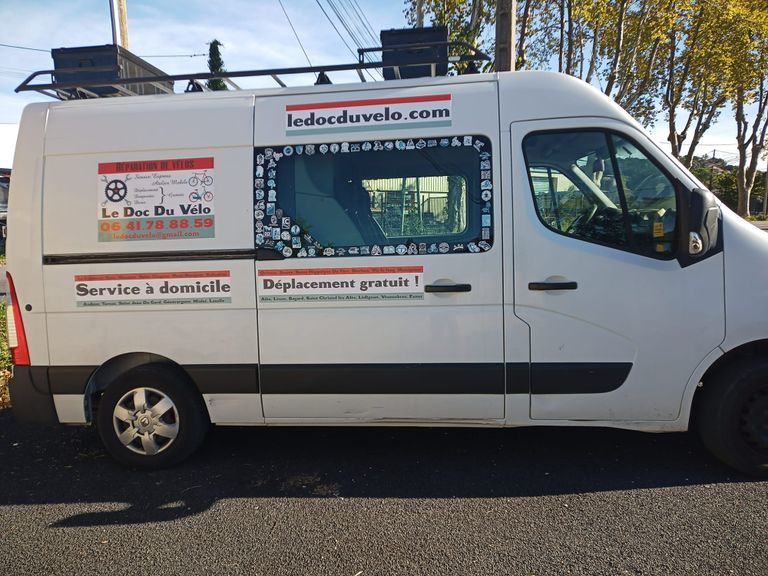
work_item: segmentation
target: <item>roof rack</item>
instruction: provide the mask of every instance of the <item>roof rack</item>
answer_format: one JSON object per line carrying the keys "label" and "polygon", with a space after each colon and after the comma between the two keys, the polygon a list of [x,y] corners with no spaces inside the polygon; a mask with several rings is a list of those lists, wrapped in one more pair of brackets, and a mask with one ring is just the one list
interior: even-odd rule
{"label": "roof rack", "polygon": [[[362,82],[366,81],[362,71],[378,68],[389,71],[394,78],[401,79],[404,69],[418,66],[430,68],[431,76],[438,75],[438,67],[450,64],[467,63],[468,73],[478,71],[474,63],[492,60],[488,55],[467,43],[459,41],[426,42],[391,45],[386,47],[358,48],[358,63],[282,68],[215,73],[206,72],[186,74],[141,76],[128,78],[115,78],[60,82],[56,82],[56,75],[63,76],[86,72],[98,72],[113,73],[118,77],[120,70],[120,65],[79,68],[65,68],[37,71],[28,76],[14,91],[18,92],[33,91],[58,99],[65,100],[105,97],[91,89],[108,87],[116,90],[109,97],[139,95],[136,86],[149,85],[164,93],[174,93],[166,87],[169,82],[188,81],[186,92],[208,91],[203,82],[213,79],[221,79],[237,90],[241,88],[231,79],[236,78],[270,76],[280,87],[287,87],[281,77],[288,75],[314,73],[319,75],[318,83],[330,83],[326,74],[333,72],[355,70]],[[370,62],[365,60],[365,55],[371,52],[381,52],[383,56],[381,61]],[[457,56],[448,56],[449,48],[460,48],[468,52]],[[37,78],[48,75],[50,82],[33,83]]]}

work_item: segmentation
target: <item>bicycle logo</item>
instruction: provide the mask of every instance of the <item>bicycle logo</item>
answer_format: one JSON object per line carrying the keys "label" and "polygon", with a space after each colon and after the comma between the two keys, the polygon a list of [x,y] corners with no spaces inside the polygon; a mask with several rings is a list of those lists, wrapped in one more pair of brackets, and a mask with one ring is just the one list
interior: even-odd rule
{"label": "bicycle logo", "polygon": [[191,187],[196,187],[202,184],[202,192],[196,188],[189,195],[190,202],[211,202],[214,196],[212,191],[206,190],[205,187],[213,185],[213,177],[207,174],[205,170],[201,172],[195,172],[192,177],[189,178],[188,183]]}
{"label": "bicycle logo", "polygon": [[210,191],[203,191],[202,193],[197,190],[190,193],[189,198],[190,202],[200,202],[202,201],[207,202],[211,202],[213,199],[213,193]]}
{"label": "bicycle logo", "polygon": [[211,186],[213,183],[213,178],[204,171],[194,173],[192,177],[190,177],[189,181],[189,185],[193,187],[197,186],[202,183],[203,186]]}

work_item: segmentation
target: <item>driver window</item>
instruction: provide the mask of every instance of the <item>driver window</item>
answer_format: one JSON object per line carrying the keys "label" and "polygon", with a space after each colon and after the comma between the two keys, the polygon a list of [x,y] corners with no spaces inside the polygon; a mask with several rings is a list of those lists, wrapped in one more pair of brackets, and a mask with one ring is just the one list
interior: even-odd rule
{"label": "driver window", "polygon": [[565,133],[544,133],[529,135],[524,142],[524,149],[536,207],[539,216],[546,225],[560,233],[590,241],[616,246],[628,246],[627,233],[617,180],[611,159],[606,134],[599,132],[569,132]]}
{"label": "driver window", "polygon": [[574,224],[582,213],[591,212],[595,206],[595,202],[587,195],[581,192],[571,178],[556,168],[545,166],[536,167],[532,165],[529,171],[536,203],[541,217],[547,225],[564,233],[573,228]]}
{"label": "driver window", "polygon": [[676,213],[676,197],[673,183],[636,145],[627,139],[611,133],[595,130],[533,133],[524,138],[523,146],[535,207],[542,222],[556,232],[584,240],[649,255],[671,258],[674,248]]}

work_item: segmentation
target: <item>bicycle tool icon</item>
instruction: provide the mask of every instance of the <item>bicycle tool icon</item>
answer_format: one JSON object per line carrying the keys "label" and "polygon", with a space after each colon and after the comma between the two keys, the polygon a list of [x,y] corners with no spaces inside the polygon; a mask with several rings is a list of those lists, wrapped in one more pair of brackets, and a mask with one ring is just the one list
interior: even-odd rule
{"label": "bicycle tool icon", "polygon": [[102,204],[102,206],[107,204],[107,202],[117,203],[123,201],[130,206],[130,201],[125,200],[126,197],[128,192],[128,188],[126,184],[126,180],[131,180],[128,175],[124,181],[119,179],[108,180],[104,177],[102,177],[102,181],[106,183],[104,191],[106,199]]}

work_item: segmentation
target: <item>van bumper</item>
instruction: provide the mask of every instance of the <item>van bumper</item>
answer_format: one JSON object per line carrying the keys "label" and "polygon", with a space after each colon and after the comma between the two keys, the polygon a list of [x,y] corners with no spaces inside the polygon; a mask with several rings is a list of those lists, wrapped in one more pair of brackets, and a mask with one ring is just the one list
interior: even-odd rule
{"label": "van bumper", "polygon": [[58,419],[50,389],[47,366],[14,366],[12,376],[9,382],[9,389],[13,414],[17,421],[40,424],[58,424]]}

